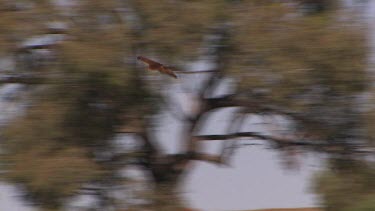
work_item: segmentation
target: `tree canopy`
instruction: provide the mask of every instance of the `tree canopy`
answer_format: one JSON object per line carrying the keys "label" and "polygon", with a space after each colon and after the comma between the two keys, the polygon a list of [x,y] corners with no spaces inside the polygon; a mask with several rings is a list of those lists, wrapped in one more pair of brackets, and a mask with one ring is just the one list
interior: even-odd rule
{"label": "tree canopy", "polygon": [[[13,1],[1,0],[0,5],[0,56],[10,58],[15,64],[13,69],[3,71],[4,77],[0,79],[1,83],[19,83],[26,87],[26,96],[19,103],[26,105],[23,113],[7,123],[2,131],[1,158],[4,179],[20,186],[24,191],[27,199],[43,208],[60,209],[73,197],[86,194],[95,195],[100,208],[114,207],[118,209],[130,206],[112,195],[117,189],[126,189],[127,177],[121,173],[130,165],[137,165],[144,170],[158,197],[145,197],[145,204],[151,203],[158,210],[165,210],[175,187],[181,181],[191,162],[197,160],[223,165],[233,154],[234,146],[226,141],[242,137],[262,139],[283,151],[293,145],[316,151],[324,151],[341,158],[331,160],[332,169],[341,169],[342,161],[356,159],[370,139],[366,131],[372,124],[372,117],[368,118],[359,105],[364,103],[358,96],[369,90],[367,50],[368,43],[365,29],[353,15],[331,1],[219,0],[188,1],[180,0],[162,0],[92,1],[86,0],[69,2],[74,5],[60,5],[54,1]],[[327,171],[320,179],[317,189],[324,197],[328,210],[346,207],[347,198],[340,196],[339,192],[354,185],[363,204],[359,205],[351,200],[353,206],[372,206],[373,186],[371,178],[372,164],[358,164],[358,175]],[[175,154],[165,154],[152,131],[161,121],[156,117],[164,108],[187,126],[180,132],[182,150]],[[191,82],[190,73],[201,79],[190,100],[197,108],[189,114],[167,100],[162,88],[166,84]],[[276,133],[246,132],[240,131],[247,117],[253,114],[272,117],[281,116],[285,119],[287,136]],[[210,112],[227,107],[237,107],[227,133],[206,135],[195,132],[203,126]],[[140,53],[176,66],[179,79],[174,81],[145,71],[135,60]],[[215,156],[200,151],[201,141],[223,140],[223,150]],[[119,134],[131,134],[137,141],[137,150],[126,150],[120,147],[116,139]],[[216,97],[215,90],[227,78],[235,80],[235,92]],[[213,69],[203,71],[186,69],[189,63],[203,58]],[[353,175],[360,183],[346,183]],[[167,208],[175,211],[176,204]],[[325,184],[334,179],[334,184]]]}

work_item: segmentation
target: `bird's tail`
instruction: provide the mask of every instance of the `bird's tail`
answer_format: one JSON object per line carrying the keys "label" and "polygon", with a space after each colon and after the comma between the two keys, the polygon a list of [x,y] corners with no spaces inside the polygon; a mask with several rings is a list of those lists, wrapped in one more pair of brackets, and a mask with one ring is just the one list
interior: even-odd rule
{"label": "bird's tail", "polygon": [[170,72],[170,75],[175,78],[177,79],[178,78],[176,74],[174,72]]}
{"label": "bird's tail", "polygon": [[165,74],[167,74],[177,79],[178,78],[176,74],[168,67],[163,66],[161,69],[161,72]]}

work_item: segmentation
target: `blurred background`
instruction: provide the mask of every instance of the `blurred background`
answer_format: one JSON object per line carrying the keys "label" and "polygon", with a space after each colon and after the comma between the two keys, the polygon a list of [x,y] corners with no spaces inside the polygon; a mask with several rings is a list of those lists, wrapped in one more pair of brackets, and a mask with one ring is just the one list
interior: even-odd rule
{"label": "blurred background", "polygon": [[[374,95],[375,33],[375,0],[210,0],[0,0],[0,210],[14,211],[47,210],[107,211],[236,210],[294,207],[314,207],[318,210],[337,211],[375,211],[375,118]],[[136,59],[139,55],[159,62],[175,72],[177,79],[157,71],[149,71],[146,64]]]}

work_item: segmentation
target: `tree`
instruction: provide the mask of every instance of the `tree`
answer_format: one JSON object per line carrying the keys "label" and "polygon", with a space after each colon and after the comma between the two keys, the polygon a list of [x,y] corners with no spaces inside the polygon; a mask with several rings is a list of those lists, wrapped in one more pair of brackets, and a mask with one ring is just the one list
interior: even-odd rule
{"label": "tree", "polygon": [[330,159],[330,167],[334,169],[334,171],[326,171],[318,177],[318,182],[316,186],[317,192],[321,194],[323,199],[323,206],[328,210],[335,210],[360,211],[370,210],[374,208],[374,179],[373,181],[374,173],[374,167],[373,163],[349,159],[350,160],[338,159]]}
{"label": "tree", "polygon": [[[126,177],[120,173],[130,165],[138,165],[146,174],[155,194],[143,201],[156,210],[175,210],[179,205],[175,189],[189,168],[190,163],[197,160],[222,165],[227,163],[234,152],[236,139],[242,137],[263,140],[282,150],[296,146],[314,150],[325,151],[335,155],[356,155],[366,140],[363,136],[361,113],[356,109],[358,102],[355,97],[367,88],[366,72],[366,41],[362,29],[349,20],[337,18],[341,13],[336,10],[326,10],[307,16],[298,6],[277,1],[228,1],[224,0],[182,1],[169,1],[129,0],[125,1],[80,1],[72,8],[56,7],[48,1],[31,1],[18,5],[10,1],[3,1],[4,16],[0,17],[0,24],[7,26],[10,22],[15,27],[4,32],[0,38],[8,46],[13,46],[33,35],[45,33],[63,35],[62,39],[44,42],[5,48],[17,61],[17,69],[8,77],[3,78],[2,83],[21,83],[30,88],[25,114],[10,122],[4,131],[3,158],[6,179],[21,186],[31,201],[44,208],[59,209],[70,197],[85,194],[95,194],[100,208],[126,206],[112,195],[116,190],[125,188]],[[177,71],[181,81],[189,80],[185,75],[194,74],[202,78],[201,83],[189,91],[194,109],[186,113],[176,104],[169,102],[169,96],[161,91],[164,79],[152,80],[136,62],[136,58],[139,54],[152,56],[183,68],[186,63],[202,57],[215,68],[202,71]],[[159,123],[155,115],[164,107],[185,125],[180,135],[181,151],[175,154],[164,153],[152,130]],[[269,117],[279,116],[284,118],[287,136],[276,133],[244,132],[241,129],[247,117],[254,114]],[[207,123],[207,117],[216,110],[235,106],[229,129],[223,134],[201,134],[197,131]],[[119,134],[132,134],[138,145],[136,150],[120,150],[115,137]],[[215,95],[216,88],[227,78],[235,79],[237,87],[234,92],[219,96]],[[214,155],[201,152],[200,145],[204,141],[222,141],[222,151]],[[56,20],[69,25],[66,30],[44,30],[45,20]],[[25,30],[21,27],[29,17],[27,26],[34,30]],[[11,40],[15,33],[19,40]],[[28,73],[25,78],[21,73]]]}

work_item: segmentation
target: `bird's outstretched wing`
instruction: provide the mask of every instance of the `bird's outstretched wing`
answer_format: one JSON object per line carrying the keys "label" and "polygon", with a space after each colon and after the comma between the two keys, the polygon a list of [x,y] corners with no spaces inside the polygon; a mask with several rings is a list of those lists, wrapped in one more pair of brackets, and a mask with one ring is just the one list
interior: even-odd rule
{"label": "bird's outstretched wing", "polygon": [[138,56],[137,59],[140,60],[145,63],[149,65],[149,67],[158,67],[162,66],[162,64],[147,58],[142,56]]}
{"label": "bird's outstretched wing", "polygon": [[163,65],[163,64],[157,62],[142,56],[138,56],[137,59],[140,60],[145,63],[148,64],[148,69],[151,70],[156,70],[164,74],[166,74],[175,78],[177,78],[177,75],[173,72],[171,68]]}

